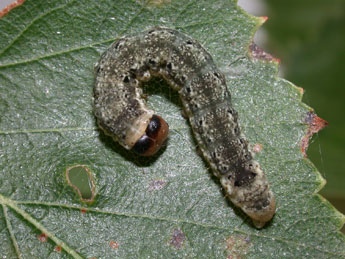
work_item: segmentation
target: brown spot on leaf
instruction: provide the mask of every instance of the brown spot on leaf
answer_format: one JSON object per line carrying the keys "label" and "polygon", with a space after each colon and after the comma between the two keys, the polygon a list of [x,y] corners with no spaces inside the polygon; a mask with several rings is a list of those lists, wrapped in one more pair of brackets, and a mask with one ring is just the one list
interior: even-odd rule
{"label": "brown spot on leaf", "polygon": [[304,93],[304,89],[300,87],[298,87],[298,89],[302,96]]}
{"label": "brown spot on leaf", "polygon": [[55,249],[55,251],[60,252],[62,251],[62,247],[60,246],[56,246]]}
{"label": "brown spot on leaf", "polygon": [[185,234],[179,229],[174,229],[172,235],[171,240],[170,238],[169,244],[173,246],[174,248],[179,249],[182,247],[183,243],[186,238]]}
{"label": "brown spot on leaf", "polygon": [[149,185],[148,190],[150,191],[157,190],[161,190],[165,186],[167,182],[164,180],[156,180],[152,181]]}
{"label": "brown spot on leaf", "polygon": [[112,249],[116,249],[120,246],[119,245],[118,243],[114,241],[110,241],[110,243],[109,244]]}
{"label": "brown spot on leaf", "polygon": [[257,145],[256,143],[253,147],[253,151],[257,153],[262,151],[262,145],[257,143]]}
{"label": "brown spot on leaf", "polygon": [[324,120],[317,116],[314,112],[310,111],[311,112],[308,112],[306,117],[305,120],[306,123],[309,124],[308,132],[307,133],[304,137],[301,142],[301,150],[305,157],[307,157],[306,151],[308,147],[310,138],[312,137],[312,135],[316,133],[329,124],[328,123],[328,122]]}
{"label": "brown spot on leaf", "polygon": [[226,247],[227,253],[227,258],[232,259],[239,258],[243,258],[247,253],[249,249],[250,244],[250,240],[249,237],[245,237],[240,235],[232,235],[226,240],[226,244],[227,248]]}
{"label": "brown spot on leaf", "polygon": [[264,23],[265,22],[268,20],[268,16],[262,16],[260,17]]}
{"label": "brown spot on leaf", "polygon": [[46,234],[45,233],[41,233],[43,234],[38,235],[38,239],[42,242],[47,242],[48,238]]}
{"label": "brown spot on leaf", "polygon": [[0,18],[4,16],[10,11],[14,8],[24,3],[26,1],[24,0],[18,0],[8,5],[3,9],[0,12]]}
{"label": "brown spot on leaf", "polygon": [[87,211],[87,209],[83,208],[79,210],[81,211],[80,212],[83,214],[85,214]]}
{"label": "brown spot on leaf", "polygon": [[266,52],[261,48],[253,42],[249,45],[249,50],[252,57],[256,59],[259,59],[267,61],[272,61],[278,63],[280,63],[280,61],[279,59],[274,57],[270,54]]}

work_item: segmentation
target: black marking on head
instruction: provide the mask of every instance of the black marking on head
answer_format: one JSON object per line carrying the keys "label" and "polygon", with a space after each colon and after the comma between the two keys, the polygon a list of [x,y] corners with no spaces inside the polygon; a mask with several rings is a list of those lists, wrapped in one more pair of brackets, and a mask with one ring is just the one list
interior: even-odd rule
{"label": "black marking on head", "polygon": [[152,146],[153,142],[151,138],[150,138],[146,135],[144,135],[136,142],[132,149],[134,152],[138,154],[142,154],[146,153],[148,149]]}
{"label": "black marking on head", "polygon": [[146,135],[151,138],[155,138],[157,135],[161,127],[161,123],[159,117],[155,115],[153,115],[149,123],[149,124],[146,129]]}

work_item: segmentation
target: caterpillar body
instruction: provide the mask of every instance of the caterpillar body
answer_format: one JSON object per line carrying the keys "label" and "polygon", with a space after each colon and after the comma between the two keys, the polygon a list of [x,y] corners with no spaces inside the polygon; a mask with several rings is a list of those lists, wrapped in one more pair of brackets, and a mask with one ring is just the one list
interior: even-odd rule
{"label": "caterpillar body", "polygon": [[102,55],[99,61],[95,66],[94,106],[98,124],[106,134],[110,135],[124,147],[144,156],[153,155],[162,145],[168,135],[168,124],[160,117],[147,107],[143,95],[141,84],[153,77],[163,77],[172,88],[178,91],[180,98],[204,157],[209,163],[231,201],[253,219],[254,225],[259,228],[263,227],[275,214],[275,200],[266,177],[258,162],[254,160],[252,152],[248,148],[248,143],[242,133],[238,124],[238,113],[232,108],[230,95],[224,76],[216,66],[211,56],[197,41],[182,33],[172,29],[156,27],[135,35],[127,35],[114,42]]}

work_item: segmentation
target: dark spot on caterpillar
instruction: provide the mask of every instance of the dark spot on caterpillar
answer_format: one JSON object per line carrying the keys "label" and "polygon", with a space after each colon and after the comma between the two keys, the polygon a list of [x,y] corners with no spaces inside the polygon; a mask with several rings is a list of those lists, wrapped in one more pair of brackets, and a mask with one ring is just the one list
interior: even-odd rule
{"label": "dark spot on caterpillar", "polygon": [[256,200],[256,202],[254,204],[254,208],[257,210],[261,210],[266,207],[270,205],[269,204],[267,200],[268,199],[259,198],[261,199]]}
{"label": "dark spot on caterpillar", "polygon": [[234,185],[237,187],[244,186],[248,186],[250,182],[250,181],[254,179],[255,175],[253,172],[246,170],[243,168],[242,167],[239,171],[240,173],[236,175],[235,181]]}
{"label": "dark spot on caterpillar", "polygon": [[189,40],[187,40],[186,43],[190,45],[194,43],[193,42]]}
{"label": "dark spot on caterpillar", "polygon": [[130,80],[128,76],[125,76],[125,78],[123,80],[124,83],[129,83],[130,81]]}
{"label": "dark spot on caterpillar", "polygon": [[219,74],[216,72],[213,74],[218,78],[220,79],[221,78]]}
{"label": "dark spot on caterpillar", "polygon": [[114,47],[116,48],[114,49],[118,49],[120,42],[119,40],[115,45]]}
{"label": "dark spot on caterpillar", "polygon": [[129,68],[131,69],[129,70],[131,74],[135,75],[137,73],[137,69],[133,68]]}
{"label": "dark spot on caterpillar", "polygon": [[149,59],[149,63],[152,65],[155,65],[156,63],[153,59]]}
{"label": "dark spot on caterpillar", "polygon": [[172,65],[173,64],[169,63],[168,62],[167,67],[169,70],[172,70]]}
{"label": "dark spot on caterpillar", "polygon": [[239,129],[240,128],[236,127],[234,129],[234,134],[237,135],[238,135],[239,131]]}
{"label": "dark spot on caterpillar", "polygon": [[227,166],[222,166],[222,170],[225,172],[230,168]]}
{"label": "dark spot on caterpillar", "polygon": [[245,160],[250,160],[251,159],[251,155],[247,153],[243,156],[247,159]]}

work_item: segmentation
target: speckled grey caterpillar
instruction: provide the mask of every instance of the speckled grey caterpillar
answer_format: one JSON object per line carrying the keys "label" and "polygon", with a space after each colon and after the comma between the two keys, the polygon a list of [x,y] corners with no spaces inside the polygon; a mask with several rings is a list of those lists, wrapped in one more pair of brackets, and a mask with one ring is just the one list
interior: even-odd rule
{"label": "speckled grey caterpillar", "polygon": [[255,225],[260,228],[273,217],[275,210],[275,200],[264,173],[248,148],[248,143],[241,133],[237,120],[238,116],[236,111],[232,108],[230,94],[226,85],[225,77],[216,66],[211,56],[197,41],[182,33],[171,29],[157,27],[135,35],[124,36],[112,44],[95,66],[96,80],[94,89],[95,105],[95,114],[102,129],[127,149],[132,150],[141,155],[152,155],[159,149],[167,136],[168,126],[165,121],[146,106],[141,86],[142,82],[146,81],[155,76],[162,77],[174,88],[178,91],[194,133],[204,156],[207,160],[233,203],[239,207],[252,218]]}

